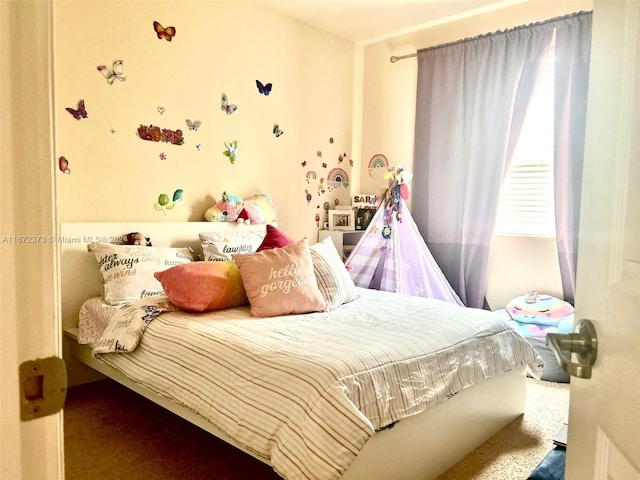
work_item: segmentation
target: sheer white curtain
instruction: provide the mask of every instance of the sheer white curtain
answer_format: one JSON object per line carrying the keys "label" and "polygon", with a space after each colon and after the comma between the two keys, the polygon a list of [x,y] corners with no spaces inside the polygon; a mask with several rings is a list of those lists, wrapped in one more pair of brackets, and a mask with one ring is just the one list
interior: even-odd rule
{"label": "sheer white curtain", "polygon": [[[501,184],[510,161],[534,86],[542,71],[544,60],[550,47],[556,26],[572,21],[573,15],[462,41],[418,52],[418,82],[414,157],[413,216],[434,257],[466,306],[482,308],[486,304],[485,297],[488,261]],[[568,90],[568,96],[575,101],[574,93]],[[564,30],[569,35],[571,27]]]}

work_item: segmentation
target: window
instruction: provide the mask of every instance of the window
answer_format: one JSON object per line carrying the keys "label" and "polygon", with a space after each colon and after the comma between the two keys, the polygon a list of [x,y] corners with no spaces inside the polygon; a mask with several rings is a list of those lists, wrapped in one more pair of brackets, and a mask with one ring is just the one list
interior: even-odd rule
{"label": "window", "polygon": [[497,217],[494,233],[508,235],[547,236],[555,236],[554,185],[553,163],[554,157],[554,44],[546,61],[541,79],[536,87],[526,115],[521,133],[517,143],[511,165],[501,190]]}

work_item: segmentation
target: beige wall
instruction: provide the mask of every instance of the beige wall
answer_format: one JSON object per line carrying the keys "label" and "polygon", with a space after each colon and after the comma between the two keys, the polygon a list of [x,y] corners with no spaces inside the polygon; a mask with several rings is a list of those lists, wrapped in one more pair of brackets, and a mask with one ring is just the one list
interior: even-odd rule
{"label": "beige wall", "polygon": [[[591,8],[591,1],[557,1],[535,0],[493,12],[426,29],[362,47],[270,11],[240,2],[191,2],[60,1],[55,4],[54,29],[56,157],[68,158],[71,174],[57,173],[59,221],[199,221],[224,190],[245,197],[257,193],[271,193],[279,209],[280,226],[292,236],[316,239],[316,212],[324,220],[323,202],[349,204],[350,193],[377,193],[385,187],[384,169],[368,169],[368,163],[377,153],[386,156],[390,165],[400,164],[412,170],[417,63],[414,57],[391,64],[389,56],[410,54],[418,49]],[[488,290],[491,307],[498,308],[525,289],[543,289],[553,294],[560,292],[553,242],[522,237],[495,241]],[[141,140],[135,134],[140,124],[184,130],[185,144],[178,146]],[[109,85],[95,67],[101,64],[110,66],[114,59],[122,59],[127,80]],[[152,208],[160,192],[170,195],[179,188],[184,190],[183,201],[165,215]],[[523,258],[546,258],[550,263],[517,270],[505,277],[502,266],[527,263]],[[152,25],[154,20],[178,30],[172,42],[158,39]],[[89,118],[77,121],[64,109],[75,105],[84,97]],[[333,168],[342,169],[348,174],[352,189],[330,183]],[[225,141],[239,140],[236,164],[232,165],[223,154]],[[240,108],[229,117],[219,109],[222,91]],[[254,80],[274,83],[271,96],[258,95]],[[199,131],[187,130],[186,119],[203,121]],[[271,132],[276,121],[285,133],[277,139]]]}
{"label": "beige wall", "polygon": [[[414,57],[392,63],[388,60],[392,56],[400,56],[416,52],[416,50],[486,33],[540,21],[582,10],[592,10],[592,1],[564,1],[533,0],[500,10],[425,29],[366,46],[364,52],[362,103],[362,138],[360,148],[362,153],[361,192],[375,192],[384,186],[383,169],[368,169],[367,164],[375,154],[384,154],[390,165],[400,164],[411,170],[413,163],[413,153],[417,72],[417,62]],[[508,300],[527,290],[538,289],[554,295],[561,295],[561,290],[554,242],[547,239],[524,237],[498,238],[494,242],[487,293],[490,306],[495,309],[502,308]]]}
{"label": "beige wall", "polygon": [[[333,168],[341,168],[351,177],[354,44],[275,13],[240,2],[211,1],[131,2],[124,1],[55,2],[54,28],[56,159],[63,155],[69,162],[70,174],[57,173],[59,221],[202,221],[205,210],[217,201],[224,190],[245,197],[258,193],[270,193],[278,207],[281,227],[294,238],[317,239],[315,213],[324,214],[323,202],[349,203],[349,189],[340,184],[331,184]],[[181,146],[142,140],[135,135],[140,124],[184,131],[185,142]],[[126,81],[109,85],[96,68],[101,63],[110,67],[115,59],[123,59]],[[160,193],[171,195],[177,189],[184,189],[183,201],[165,214],[153,209]],[[177,28],[172,42],[157,38],[152,21]],[[237,139],[239,144],[235,165],[223,155],[224,142]],[[64,109],[75,106],[83,98],[89,118],[77,120]],[[220,109],[223,91],[239,109],[229,117]],[[259,95],[255,80],[274,84],[270,96]],[[190,131],[184,119],[203,121],[198,131]],[[271,132],[276,121],[285,133],[277,139]],[[311,194],[311,202],[306,201],[306,190]],[[341,152],[348,158],[339,162]]]}

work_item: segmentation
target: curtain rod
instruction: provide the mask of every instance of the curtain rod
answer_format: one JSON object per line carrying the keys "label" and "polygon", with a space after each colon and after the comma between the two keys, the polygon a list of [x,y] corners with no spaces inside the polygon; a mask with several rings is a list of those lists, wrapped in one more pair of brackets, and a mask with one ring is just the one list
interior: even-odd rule
{"label": "curtain rod", "polygon": [[391,56],[389,60],[392,63],[408,58],[416,57],[419,51],[427,51],[453,45],[464,42],[475,40],[482,38],[509,32],[514,31],[521,28],[525,28],[550,23],[569,18],[592,13],[592,11],[579,11],[579,12],[552,18],[544,21],[533,23],[499,31],[484,34],[455,41],[421,49],[417,52],[400,56]]}
{"label": "curtain rod", "polygon": [[401,56],[391,56],[390,58],[390,62],[393,63],[398,62],[396,61],[417,56],[417,51],[416,53],[408,54]]}

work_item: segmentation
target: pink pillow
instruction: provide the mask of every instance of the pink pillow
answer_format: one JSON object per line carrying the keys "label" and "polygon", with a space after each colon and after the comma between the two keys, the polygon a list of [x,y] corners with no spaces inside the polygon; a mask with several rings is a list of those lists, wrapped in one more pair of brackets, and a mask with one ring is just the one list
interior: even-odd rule
{"label": "pink pillow", "polygon": [[281,230],[272,225],[268,224],[266,226],[266,234],[261,244],[256,251],[259,252],[270,249],[284,247],[296,242],[292,239]]}
{"label": "pink pillow", "polygon": [[161,284],[170,301],[179,308],[186,311],[201,312],[219,310],[249,304],[238,267],[233,261],[201,261],[178,265],[163,271],[157,272],[153,275]]}
{"label": "pink pillow", "polygon": [[318,288],[311,256],[306,238],[281,248],[275,248],[251,254],[236,254],[232,256],[240,271],[245,289],[251,305],[251,315],[257,317],[267,317],[290,314],[305,313],[325,310],[325,302],[323,296]]}

